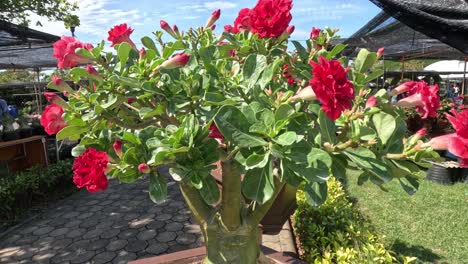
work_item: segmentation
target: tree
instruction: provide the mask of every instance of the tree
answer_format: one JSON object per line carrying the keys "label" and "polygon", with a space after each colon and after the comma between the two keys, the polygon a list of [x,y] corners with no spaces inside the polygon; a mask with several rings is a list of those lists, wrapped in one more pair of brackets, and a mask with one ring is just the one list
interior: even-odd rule
{"label": "tree", "polygon": [[76,2],[71,3],[66,0],[22,0],[18,1],[14,0],[2,0],[0,3],[0,20],[17,23],[26,26],[31,22],[29,18],[32,13],[42,17],[46,17],[52,20],[60,21],[64,21],[68,16],[72,15],[71,12],[77,10],[78,6]]}
{"label": "tree", "polygon": [[28,82],[35,81],[36,79],[36,74],[33,72],[25,70],[15,70],[7,69],[9,70],[1,71],[0,74],[0,84],[4,83],[23,82]]}

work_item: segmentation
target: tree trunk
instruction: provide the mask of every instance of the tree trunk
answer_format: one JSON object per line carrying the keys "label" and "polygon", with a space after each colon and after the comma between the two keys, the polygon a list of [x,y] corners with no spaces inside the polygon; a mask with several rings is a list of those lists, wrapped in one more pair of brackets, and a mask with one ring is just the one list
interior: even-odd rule
{"label": "tree trunk", "polygon": [[236,230],[230,231],[224,226],[220,220],[220,215],[216,214],[210,222],[201,226],[205,241],[207,251],[207,255],[204,261],[205,264],[257,264],[260,256],[260,243],[261,239],[258,224],[243,222]]}

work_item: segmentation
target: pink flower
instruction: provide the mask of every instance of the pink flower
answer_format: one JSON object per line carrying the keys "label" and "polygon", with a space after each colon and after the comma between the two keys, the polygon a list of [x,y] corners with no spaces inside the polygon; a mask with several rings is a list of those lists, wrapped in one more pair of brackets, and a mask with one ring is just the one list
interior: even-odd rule
{"label": "pink flower", "polygon": [[186,65],[188,62],[190,58],[190,55],[183,53],[178,53],[173,57],[168,60],[167,60],[157,67],[157,69],[173,69],[181,67]]}
{"label": "pink flower", "polygon": [[291,101],[296,101],[300,100],[309,101],[316,100],[317,98],[312,87],[308,86],[299,91],[298,93],[290,98]]}
{"label": "pink flower", "polygon": [[316,39],[320,36],[321,30],[321,29],[313,27],[310,34],[310,39],[316,40],[314,39]]}
{"label": "pink flower", "polygon": [[377,56],[380,57],[384,54],[384,48],[382,47],[383,48],[379,48],[377,52]]}
{"label": "pink flower", "polygon": [[423,119],[430,117],[436,117],[437,113],[436,111],[440,106],[440,99],[438,93],[439,89],[437,85],[428,86],[426,82],[421,81],[419,82],[413,82],[409,89],[407,87],[409,96],[398,101],[396,105],[404,107],[416,107],[416,111],[421,114]]}
{"label": "pink flower", "polygon": [[209,28],[210,27],[219,19],[221,14],[221,10],[220,9],[216,9],[218,10],[213,11],[211,15],[208,19],[205,25],[205,28]]}
{"label": "pink flower", "polygon": [[90,64],[87,64],[86,69],[87,73],[91,74],[89,75],[99,76],[99,74],[95,68]]}
{"label": "pink flower", "polygon": [[366,103],[365,108],[371,108],[377,106],[378,102],[375,96],[371,96],[367,99]]}
{"label": "pink flower", "polygon": [[209,129],[209,133],[208,137],[211,138],[217,139],[221,141],[222,142],[224,138],[220,131],[219,130],[214,122],[210,125]]}
{"label": "pink flower", "polygon": [[295,31],[295,26],[293,25],[291,25],[287,27],[286,32],[289,36],[290,35]]}
{"label": "pink flower", "polygon": [[57,64],[58,68],[72,68],[80,64],[83,64],[91,62],[91,59],[77,54],[75,52],[76,49],[81,48],[90,50],[94,47],[88,43],[82,43],[76,39],[72,37],[62,36],[60,40],[56,41],[53,45],[54,50],[53,53],[53,57],[57,58]]}
{"label": "pink flower", "polygon": [[64,82],[63,79],[54,75],[52,77],[52,83],[57,86],[59,86],[63,85]]}
{"label": "pink flower", "polygon": [[418,138],[421,138],[425,136],[427,132],[427,129],[426,128],[422,128],[418,130],[415,134]]}
{"label": "pink flower", "polygon": [[437,137],[431,139],[428,143],[423,145],[428,146],[435,150],[447,150],[459,158],[461,167],[468,167],[468,139],[458,136],[456,132],[449,134]]}
{"label": "pink flower", "polygon": [[79,157],[75,159],[73,166],[73,181],[78,188],[86,187],[89,192],[95,192],[102,191],[106,189],[108,185],[108,181],[105,173],[109,159],[107,153],[102,151],[98,151],[93,148],[89,148],[79,156]]}
{"label": "pink flower", "polygon": [[62,115],[64,112],[62,107],[56,104],[49,104],[44,110],[41,116],[40,123],[44,128],[46,132],[48,135],[52,135],[56,134],[61,130],[66,127],[66,123],[62,117]]}
{"label": "pink flower", "polygon": [[123,154],[122,149],[122,145],[123,145],[122,141],[118,140],[116,140],[113,144],[113,148],[116,154],[119,158],[122,158]]}
{"label": "pink flower", "polygon": [[413,81],[408,81],[410,82],[406,82],[400,85],[391,91],[391,95],[394,96],[404,93],[410,90],[417,82]]}
{"label": "pink flower", "polygon": [[248,16],[243,16],[244,19],[243,23],[248,23],[249,30],[254,33],[258,34],[260,38],[276,38],[280,37],[287,28],[292,18],[292,16],[290,12],[292,8],[292,0],[259,0],[254,8],[250,10]]}
{"label": "pink flower", "polygon": [[127,98],[127,103],[130,104],[131,104],[137,101],[137,99],[135,98]]}
{"label": "pink flower", "polygon": [[452,115],[451,115],[447,113],[446,114],[447,119],[450,121],[458,136],[463,138],[468,139],[468,110],[463,110],[462,112],[458,113],[453,109],[451,111]]}
{"label": "pink flower", "polygon": [[146,52],[145,48],[141,48],[139,52],[139,61],[145,60],[146,56]]}
{"label": "pink flower", "polygon": [[[234,26],[230,28],[232,28],[231,32],[236,34],[243,31],[248,30],[250,30],[251,25],[250,24],[250,14],[251,10],[248,8],[244,8],[239,11],[238,16],[235,20],[234,22]],[[226,31],[226,27],[225,25],[225,29]]]}
{"label": "pink flower", "polygon": [[108,40],[112,42],[111,47],[112,47],[117,44],[119,44],[123,42],[125,42],[129,44],[135,49],[136,49],[136,47],[134,43],[130,38],[130,36],[134,30],[130,27],[128,27],[126,23],[122,23],[124,24],[117,25],[112,28],[108,31]]}
{"label": "pink flower", "polygon": [[328,60],[321,56],[319,59],[319,63],[311,62],[313,69],[313,78],[309,82],[317,98],[322,105],[322,109],[330,120],[334,120],[338,119],[343,111],[352,107],[351,101],[354,99],[354,85],[348,80],[347,75],[348,68],[343,68],[340,62],[336,60]]}

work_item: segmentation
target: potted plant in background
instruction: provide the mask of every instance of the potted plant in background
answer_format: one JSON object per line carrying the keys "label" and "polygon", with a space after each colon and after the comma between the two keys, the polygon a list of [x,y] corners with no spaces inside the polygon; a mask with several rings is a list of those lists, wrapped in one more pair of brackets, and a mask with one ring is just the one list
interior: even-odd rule
{"label": "potted plant in background", "polygon": [[[424,84],[408,84],[397,89],[395,93],[408,92],[410,96],[393,105],[384,89],[372,94],[365,84],[381,76],[382,72],[370,70],[384,51],[374,53],[363,49],[351,65],[339,55],[345,45],[330,46],[337,31],[313,29],[306,46],[294,41],[295,53],[287,52],[288,38],[295,28],[290,24],[292,3],[288,0],[260,0],[255,7],[242,9],[232,25],[225,25],[222,35],[215,35],[213,30],[221,10],[214,11],[204,26],[184,32],[162,20],[161,30],[154,33],[155,41],[149,37],[142,37],[140,50],[130,38],[133,30],[124,23],[110,29],[108,39],[116,52],[104,52],[104,40],[95,47],[66,36],[54,44],[54,55],[58,60],[58,67],[66,70],[64,77],[78,84],[88,83],[75,92],[62,78],[54,76],[49,88],[63,92],[68,99],[47,97],[51,104],[44,111],[40,120],[49,135],[57,133],[57,139],[80,139],[80,144],[71,151],[75,157],[73,181],[80,188],[86,187],[91,193],[107,189],[108,176],[128,184],[142,177],[149,177],[149,197],[156,203],[164,201],[167,195],[166,179],[157,168],[169,165],[169,174],[179,185],[186,202],[200,225],[207,249],[205,263],[257,263],[261,257],[258,225],[284,186],[289,185],[294,188],[302,184],[308,201],[315,206],[324,203],[327,193],[327,181],[331,176],[342,177],[348,167],[362,171],[359,180],[381,185],[395,178],[409,194],[418,188],[418,179],[424,174],[421,168],[430,166],[425,159],[438,159],[431,147],[442,148],[441,139],[436,138],[427,143],[422,142],[424,133],[420,132],[406,138],[405,112],[401,108],[415,107],[422,115],[433,115],[433,106],[438,103],[437,90]],[[222,194],[211,174],[219,160],[222,178]],[[460,133],[450,139],[461,139],[465,147],[464,127]],[[163,30],[173,38],[169,41],[163,41]],[[87,64],[86,68],[75,67],[80,64]]]}

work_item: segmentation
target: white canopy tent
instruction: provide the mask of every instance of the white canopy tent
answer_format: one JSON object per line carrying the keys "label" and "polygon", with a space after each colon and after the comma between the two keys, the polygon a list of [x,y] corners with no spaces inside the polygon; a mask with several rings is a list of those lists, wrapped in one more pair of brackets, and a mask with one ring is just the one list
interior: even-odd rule
{"label": "white canopy tent", "polygon": [[440,75],[441,78],[449,80],[461,80],[462,85],[461,94],[463,95],[465,94],[467,65],[468,60],[465,59],[464,61],[456,60],[445,60],[433,63],[424,68],[425,71],[446,72],[452,72],[454,73],[444,75]]}

